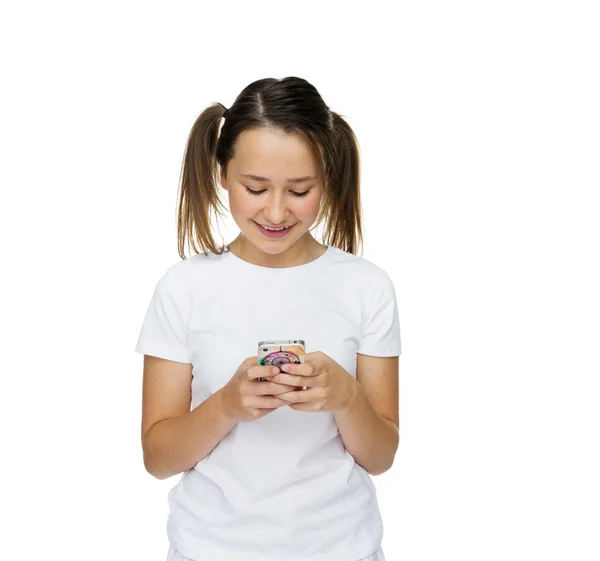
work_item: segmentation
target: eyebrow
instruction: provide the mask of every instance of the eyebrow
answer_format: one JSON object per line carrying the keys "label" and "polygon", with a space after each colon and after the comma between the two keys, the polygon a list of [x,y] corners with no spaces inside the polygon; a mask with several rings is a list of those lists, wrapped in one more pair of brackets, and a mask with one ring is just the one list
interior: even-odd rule
{"label": "eyebrow", "polygon": [[[269,178],[267,178],[251,174],[238,174],[241,176],[246,177],[255,181],[265,183],[269,183],[271,182]],[[316,177],[310,176],[304,176],[306,177],[291,178],[286,181],[289,183],[302,183],[307,181],[316,179]]]}

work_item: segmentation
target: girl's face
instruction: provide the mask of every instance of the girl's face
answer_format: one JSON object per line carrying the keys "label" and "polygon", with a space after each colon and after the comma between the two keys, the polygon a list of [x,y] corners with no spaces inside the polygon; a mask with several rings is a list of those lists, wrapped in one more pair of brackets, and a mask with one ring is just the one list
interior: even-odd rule
{"label": "girl's face", "polygon": [[[260,250],[269,254],[278,254],[283,252],[304,236],[315,221],[319,211],[323,188],[317,177],[317,167],[307,142],[297,133],[288,134],[270,129],[261,128],[243,131],[236,141],[235,154],[228,164],[226,180],[221,171],[221,185],[228,191],[230,211],[242,234]],[[284,237],[274,238],[265,235],[258,224],[276,228],[292,226]]]}

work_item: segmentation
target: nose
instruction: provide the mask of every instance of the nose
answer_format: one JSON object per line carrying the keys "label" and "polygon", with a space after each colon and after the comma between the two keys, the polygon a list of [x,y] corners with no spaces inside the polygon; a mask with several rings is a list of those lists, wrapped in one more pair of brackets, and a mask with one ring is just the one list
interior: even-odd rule
{"label": "nose", "polygon": [[279,193],[273,193],[268,199],[268,203],[264,210],[263,214],[268,221],[273,224],[278,224],[285,223],[288,214],[287,209],[287,205],[285,197]]}

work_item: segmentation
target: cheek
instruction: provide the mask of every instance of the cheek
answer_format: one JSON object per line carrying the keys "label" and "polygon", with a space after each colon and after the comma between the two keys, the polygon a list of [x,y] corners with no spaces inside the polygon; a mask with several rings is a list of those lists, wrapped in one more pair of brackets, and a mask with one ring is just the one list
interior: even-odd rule
{"label": "cheek", "polygon": [[317,215],[319,210],[319,206],[314,204],[309,206],[305,209],[305,211],[302,215],[306,220],[310,220],[311,221],[315,219]]}
{"label": "cheek", "polygon": [[311,193],[304,198],[300,198],[295,202],[294,207],[295,213],[300,216],[309,217],[313,217],[317,215],[320,207],[321,203],[322,196],[320,192],[313,194]]}
{"label": "cheek", "polygon": [[320,205],[320,197],[316,197],[306,201],[302,201],[298,206],[297,210],[297,214],[307,218],[312,218],[316,217],[319,211]]}
{"label": "cheek", "polygon": [[240,215],[253,214],[256,206],[257,206],[255,202],[246,195],[248,194],[239,191],[235,192],[230,192],[229,201],[229,205],[231,212]]}

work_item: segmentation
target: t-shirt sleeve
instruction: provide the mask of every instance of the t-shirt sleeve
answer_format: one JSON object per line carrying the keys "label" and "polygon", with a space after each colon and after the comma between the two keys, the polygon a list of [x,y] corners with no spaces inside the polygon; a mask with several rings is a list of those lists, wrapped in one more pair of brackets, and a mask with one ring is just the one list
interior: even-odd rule
{"label": "t-shirt sleeve", "polygon": [[364,313],[362,336],[357,352],[362,354],[382,357],[399,356],[401,352],[399,317],[394,285],[386,271],[382,270],[378,277],[371,294],[366,300],[370,302]]}
{"label": "t-shirt sleeve", "polygon": [[187,345],[187,314],[185,310],[185,295],[169,269],[157,283],[143,322],[135,350],[135,352],[184,363],[191,363]]}

